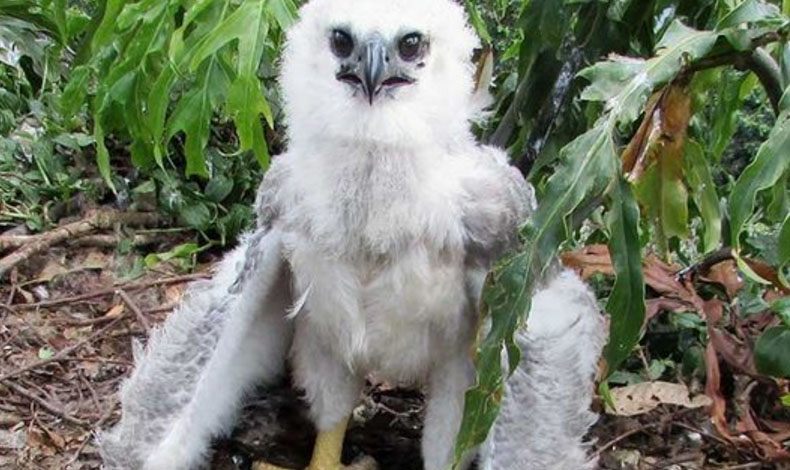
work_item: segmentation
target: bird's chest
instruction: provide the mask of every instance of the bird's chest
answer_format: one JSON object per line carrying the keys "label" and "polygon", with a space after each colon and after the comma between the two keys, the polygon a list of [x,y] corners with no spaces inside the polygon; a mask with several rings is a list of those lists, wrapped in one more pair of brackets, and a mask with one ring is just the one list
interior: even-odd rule
{"label": "bird's chest", "polygon": [[309,244],[298,243],[291,252],[290,258],[297,291],[304,295],[304,303],[297,317],[298,329],[306,330],[341,360],[359,371],[379,373],[382,377],[395,382],[412,382],[421,380],[435,361],[440,361],[467,328],[465,310],[468,306],[464,281],[465,271],[462,258],[433,250],[426,245],[416,245],[399,252],[396,257],[364,260],[339,259],[327,256]]}
{"label": "bird's chest", "polygon": [[465,274],[461,221],[447,182],[426,171],[416,178],[401,169],[380,166],[357,172],[348,171],[334,181],[322,181],[312,186],[313,191],[301,201],[304,221],[289,232],[289,257],[298,292],[304,294],[304,308],[298,319],[300,327],[321,336],[318,340],[329,345],[337,355],[361,370],[376,371],[391,380],[403,381],[416,380],[438,356],[437,352],[447,348],[446,341],[456,341],[462,328],[466,303],[464,278]]}

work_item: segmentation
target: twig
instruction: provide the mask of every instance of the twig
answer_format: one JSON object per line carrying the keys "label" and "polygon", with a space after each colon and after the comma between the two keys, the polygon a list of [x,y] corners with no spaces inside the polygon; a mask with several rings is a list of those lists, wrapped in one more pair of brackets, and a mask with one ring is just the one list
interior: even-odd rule
{"label": "twig", "polygon": [[[0,279],[4,276],[10,269],[34,255],[64,241],[82,236],[97,230],[106,230],[119,223],[123,224],[147,226],[156,225],[160,219],[157,214],[145,213],[131,213],[104,211],[98,211],[81,220],[57,228],[49,232],[36,236],[34,240],[28,242],[18,250],[0,260]],[[4,243],[1,237],[0,243]]]}
{"label": "twig", "polygon": [[136,234],[128,238],[115,235],[90,235],[78,238],[68,243],[72,246],[84,246],[104,248],[114,248],[119,245],[122,241],[128,241],[133,247],[141,247],[155,244],[166,241],[166,237],[152,235]]}
{"label": "twig", "polygon": [[118,294],[126,305],[134,314],[137,318],[138,321],[145,331],[148,335],[150,332],[150,326],[144,314],[136,304],[123,289],[118,289]]}
{"label": "twig", "polygon": [[780,113],[779,105],[784,91],[782,85],[783,80],[779,66],[769,53],[762,48],[758,46],[747,59],[747,65],[755,74],[759,79],[765,90],[776,116]]}
{"label": "twig", "polygon": [[761,467],[765,463],[761,462],[752,462],[750,463],[742,464],[733,466],[721,467],[717,470],[742,470]]}
{"label": "twig", "polygon": [[20,247],[38,238],[34,235],[9,235],[7,236],[0,236],[0,252],[4,251],[8,249]]}
{"label": "twig", "polygon": [[663,422],[652,422],[641,426],[635,429],[630,430],[611,440],[600,447],[594,452],[592,457],[595,458],[599,457],[601,453],[617,444],[618,443],[634,435],[648,430],[652,428],[660,426],[664,424]]}
{"label": "twig", "polygon": [[703,260],[696,264],[681,270],[676,274],[676,277],[681,279],[686,277],[690,272],[695,274],[699,273],[706,274],[711,268],[720,263],[734,259],[734,253],[732,247],[723,247],[707,256]]}
{"label": "twig", "polygon": [[122,313],[110,323],[101,329],[95,332],[88,337],[72,346],[65,348],[54,355],[50,358],[40,360],[9,373],[0,376],[0,383],[6,382],[10,379],[18,376],[31,370],[36,369],[48,364],[62,361],[65,358],[96,339],[104,335],[118,325],[127,315]]}
{"label": "twig", "polygon": [[100,297],[115,295],[119,288],[128,292],[166,285],[179,284],[211,278],[211,273],[198,273],[188,275],[171,277],[147,282],[136,283],[118,284],[113,287],[75,296],[68,297],[35,303],[29,304],[14,304],[13,306],[18,309],[52,308],[66,304],[78,303],[94,299]]}
{"label": "twig", "polygon": [[19,385],[12,382],[6,382],[5,385],[13,392],[31,401],[36,403],[50,413],[61,418],[69,423],[83,427],[87,427],[90,425],[85,421],[74,417],[68,414],[64,411],[58,408]]}
{"label": "twig", "polygon": [[117,400],[113,400],[109,407],[105,411],[98,421],[94,424],[91,431],[87,432],[83,435],[84,439],[80,446],[75,450],[74,454],[67,464],[68,466],[76,462],[82,454],[86,446],[91,440],[91,434],[95,435],[112,415],[117,404]]}

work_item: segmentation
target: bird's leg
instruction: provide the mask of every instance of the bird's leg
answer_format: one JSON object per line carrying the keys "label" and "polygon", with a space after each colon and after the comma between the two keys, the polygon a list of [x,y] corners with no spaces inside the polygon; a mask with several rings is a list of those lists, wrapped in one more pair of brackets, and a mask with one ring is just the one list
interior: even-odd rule
{"label": "bird's leg", "polygon": [[[465,391],[474,383],[474,367],[471,360],[461,353],[456,358],[451,358],[432,371],[427,392],[427,401],[425,422],[422,441],[422,450],[425,470],[444,470],[449,469],[453,461],[454,445],[462,421]],[[471,455],[462,462],[461,468],[468,468],[471,459]]]}
{"label": "bird's leg", "polygon": [[309,466],[309,470],[340,470],[342,466],[340,462],[343,442],[345,435],[348,422],[348,418],[344,418],[331,430],[318,433],[311,461]]}
{"label": "bird's leg", "polygon": [[[376,462],[372,458],[366,457],[349,466],[344,466],[341,462],[342,448],[349,418],[345,418],[332,429],[327,431],[319,432],[317,436],[311,461],[307,470],[377,470]],[[284,468],[263,462],[258,462],[253,467],[254,470],[289,470]]]}

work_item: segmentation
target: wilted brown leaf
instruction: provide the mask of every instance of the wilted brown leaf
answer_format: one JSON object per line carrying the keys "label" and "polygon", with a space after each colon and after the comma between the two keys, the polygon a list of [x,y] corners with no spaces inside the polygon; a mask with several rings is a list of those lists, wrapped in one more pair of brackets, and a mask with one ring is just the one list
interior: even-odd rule
{"label": "wilted brown leaf", "polygon": [[580,250],[561,254],[561,260],[564,266],[577,272],[585,280],[598,273],[609,275],[614,275],[614,272],[609,251],[607,245],[590,245],[584,247]]}
{"label": "wilted brown leaf", "polygon": [[712,266],[707,274],[700,276],[703,281],[716,283],[722,285],[725,289],[729,298],[734,299],[739,291],[743,288],[744,284],[734,260],[728,260]]}

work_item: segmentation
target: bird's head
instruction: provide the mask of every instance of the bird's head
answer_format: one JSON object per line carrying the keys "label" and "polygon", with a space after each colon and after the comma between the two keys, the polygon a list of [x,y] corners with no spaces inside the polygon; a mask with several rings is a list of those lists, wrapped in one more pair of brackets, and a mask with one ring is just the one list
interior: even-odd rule
{"label": "bird's head", "polygon": [[389,145],[424,145],[427,141],[440,142],[468,134],[468,120],[476,113],[473,105],[474,71],[470,58],[478,40],[467,23],[463,9],[452,0],[311,0],[301,9],[299,22],[289,31],[281,75],[290,139],[294,145],[301,139],[322,140]]}

